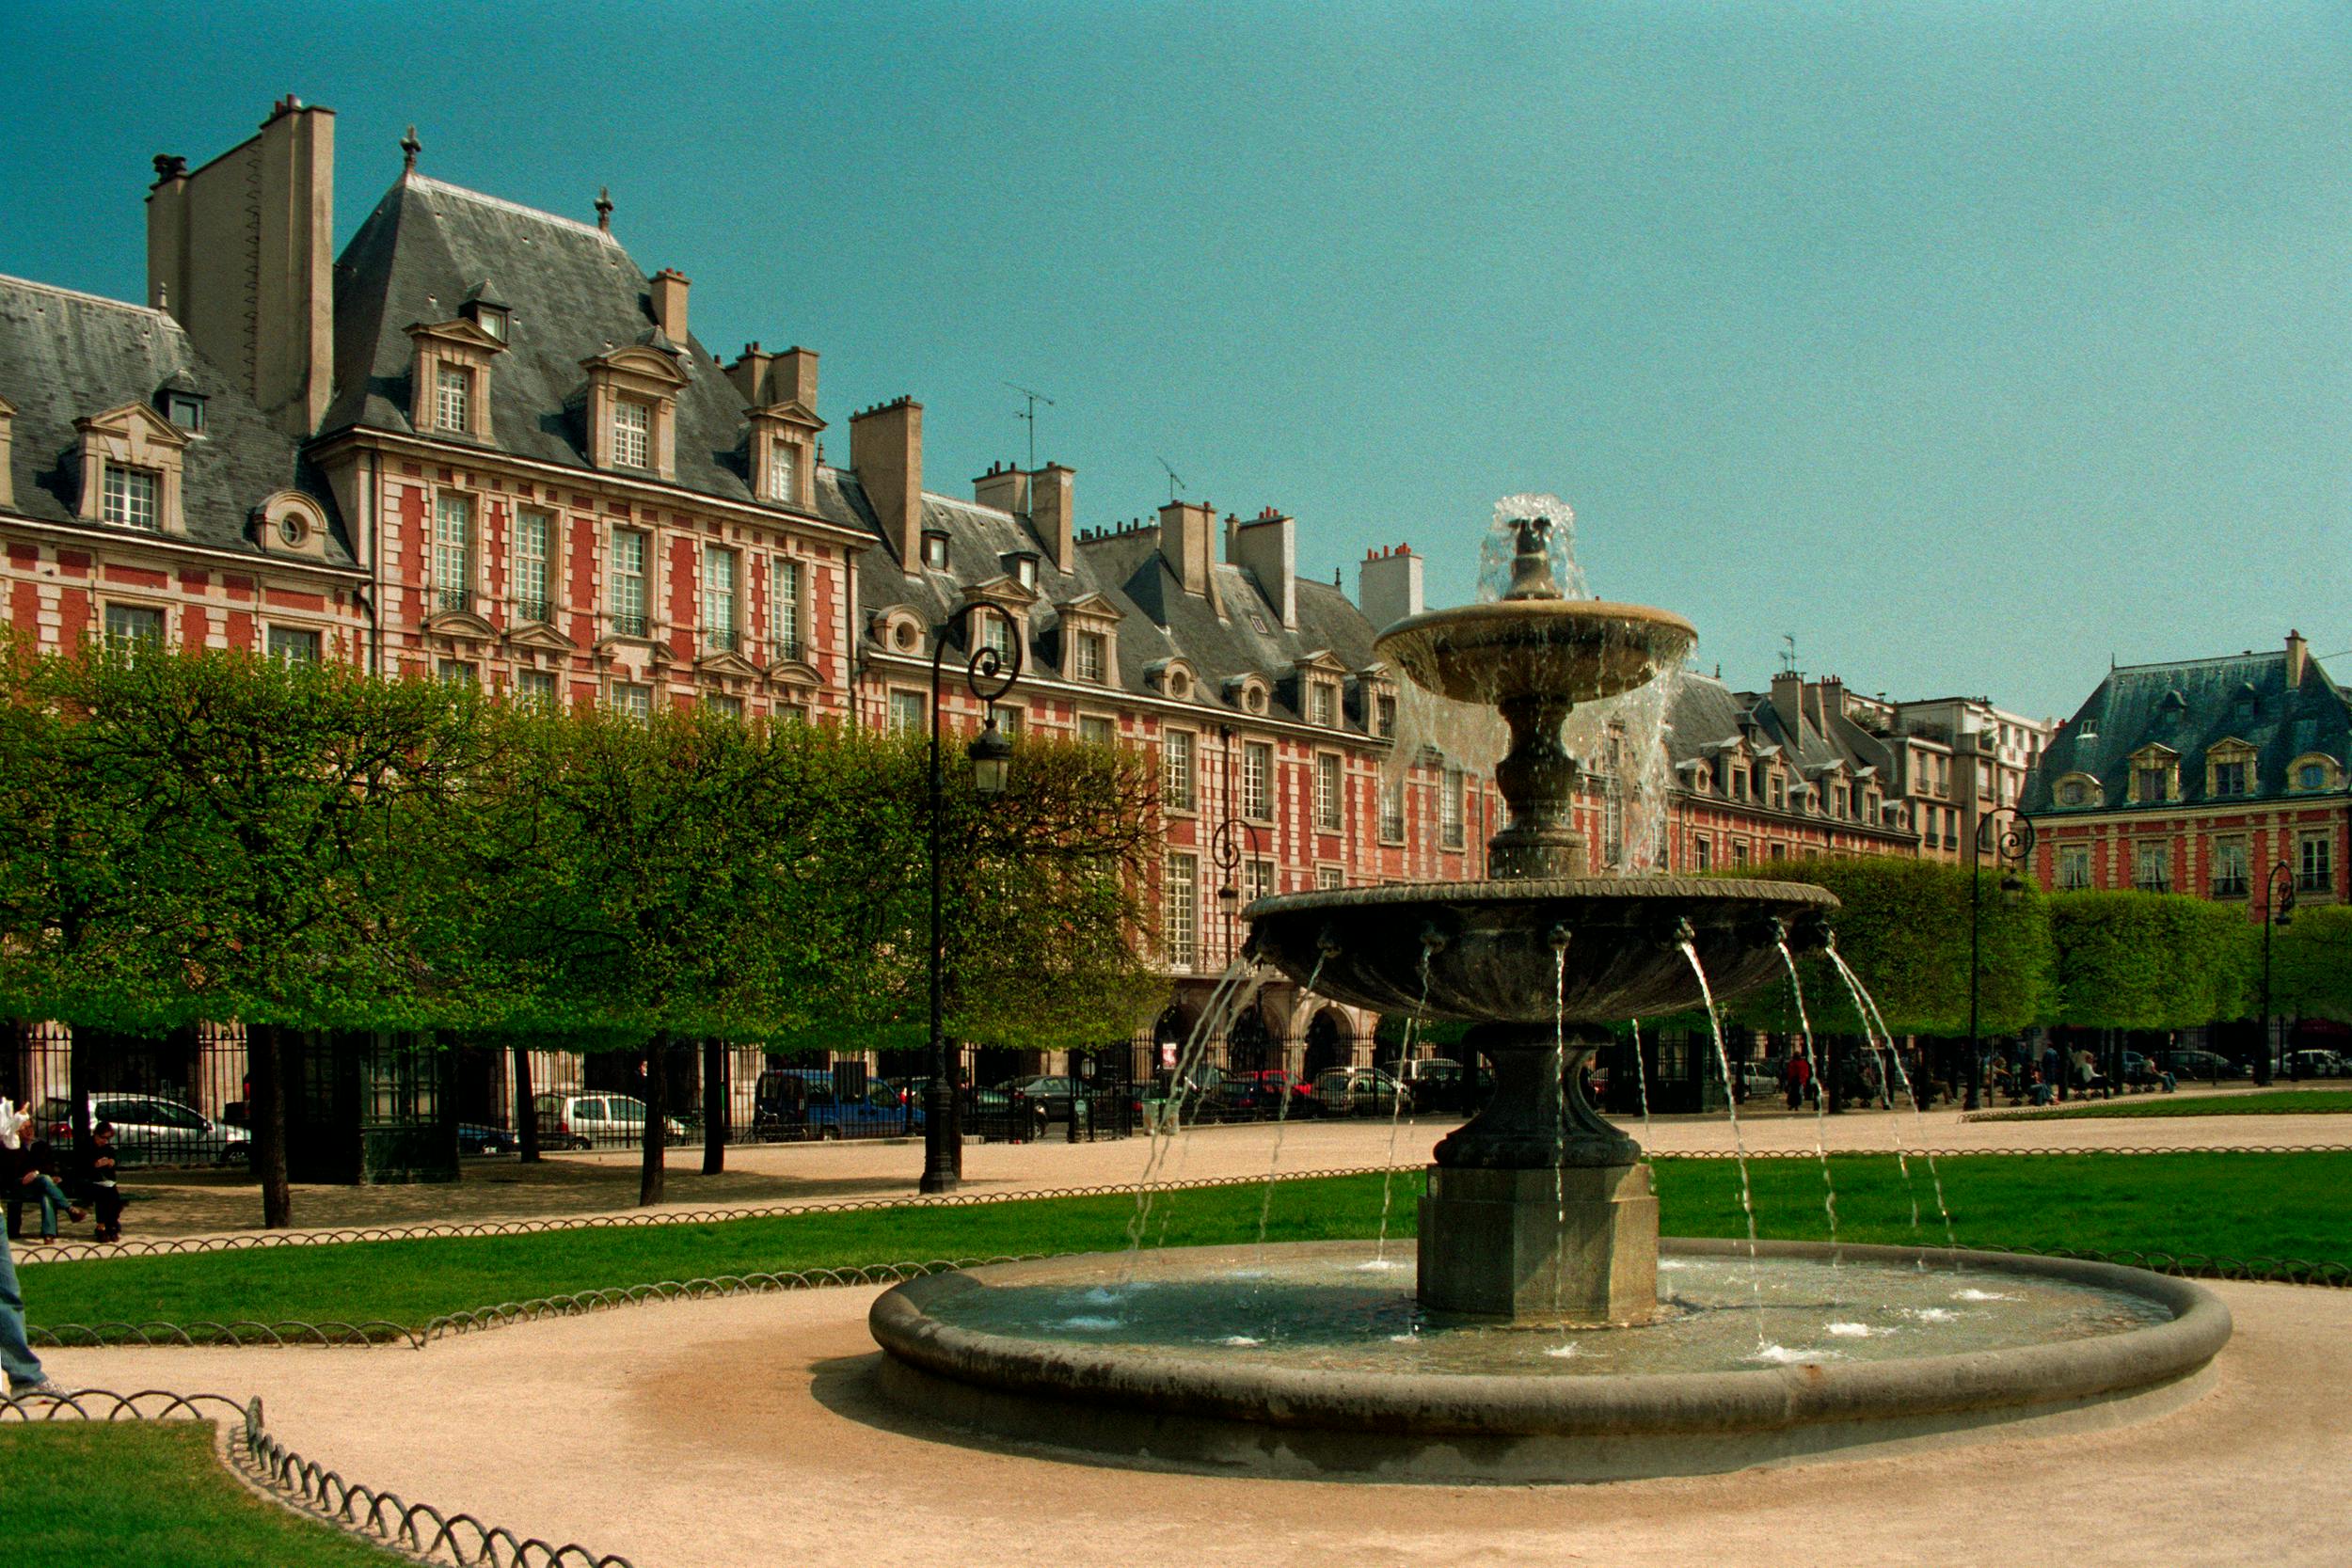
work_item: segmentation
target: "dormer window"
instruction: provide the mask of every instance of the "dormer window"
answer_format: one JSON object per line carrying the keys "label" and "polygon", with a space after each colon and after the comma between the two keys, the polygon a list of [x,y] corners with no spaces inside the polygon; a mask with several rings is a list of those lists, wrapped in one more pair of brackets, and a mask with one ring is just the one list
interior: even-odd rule
{"label": "dormer window", "polygon": [[766,477],[766,496],[768,499],[787,504],[796,504],[799,499],[799,453],[797,446],[789,441],[776,440],[770,443]]}
{"label": "dormer window", "polygon": [[1073,652],[1073,679],[1097,684],[1104,682],[1106,666],[1106,641],[1103,633],[1092,631],[1077,632]]}
{"label": "dormer window", "polygon": [[75,420],[82,478],[78,515],[85,520],[153,532],[177,533],[183,531],[181,499],[184,450],[193,437],[146,402]]}
{"label": "dormer window", "polygon": [[1311,684],[1310,711],[1311,722],[1321,727],[1337,727],[1338,696],[1337,688],[1329,682],[1317,681]]}
{"label": "dormer window", "polygon": [[995,652],[1002,658],[1009,659],[1014,653],[1015,631],[1010,620],[1000,614],[982,615],[981,645]]}
{"label": "dormer window", "polygon": [[153,531],[160,531],[161,477],[155,470],[127,467],[110,462],[106,465],[103,482],[103,518],[108,523]]}
{"label": "dormer window", "polygon": [[927,531],[923,534],[920,547],[922,564],[929,569],[946,571],[949,567],[948,538],[945,532]]}
{"label": "dormer window", "polygon": [[472,374],[464,368],[442,364],[437,372],[435,409],[437,428],[459,434],[470,434],[472,420]]}
{"label": "dormer window", "polygon": [[204,426],[204,396],[193,392],[172,391],[166,395],[166,415],[175,426],[193,435],[202,433]]}
{"label": "dormer window", "polygon": [[487,407],[490,366],[506,345],[485,332],[472,319],[461,319],[438,324],[414,324],[406,329],[414,348],[409,420],[414,429],[485,442],[491,438]]}
{"label": "dormer window", "polygon": [[1382,737],[1393,738],[1396,732],[1397,717],[1397,700],[1395,695],[1381,693],[1375,697],[1375,734]]}
{"label": "dormer window", "polygon": [[645,468],[651,467],[652,412],[650,404],[623,397],[614,401],[612,420],[612,460],[616,467]]}
{"label": "dormer window", "polygon": [[497,298],[486,280],[475,285],[460,309],[462,317],[475,325],[485,335],[502,344],[509,341],[511,313],[506,304]]}
{"label": "dormer window", "polygon": [[1022,556],[1015,560],[1015,578],[1024,589],[1034,592],[1038,584],[1038,562],[1035,557]]}

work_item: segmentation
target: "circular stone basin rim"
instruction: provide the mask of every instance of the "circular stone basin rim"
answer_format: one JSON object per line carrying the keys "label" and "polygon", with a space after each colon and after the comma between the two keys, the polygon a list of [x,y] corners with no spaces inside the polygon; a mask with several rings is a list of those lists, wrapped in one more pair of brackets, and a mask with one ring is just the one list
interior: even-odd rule
{"label": "circular stone basin rim", "polygon": [[[868,1326],[887,1354],[931,1375],[1045,1402],[1058,1401],[1211,1418],[1256,1426],[1460,1437],[1597,1436],[1763,1432],[1819,1423],[1859,1422],[2042,1407],[2099,1399],[2179,1380],[2201,1369],[2230,1339],[2232,1319],[2217,1296],[2188,1281],[2095,1261],[1958,1250],[1759,1241],[1756,1258],[1866,1261],[2038,1275],[2137,1295],[2173,1311],[2170,1322],[2061,1342],[1872,1362],[1814,1363],[1692,1373],[1601,1374],[1566,1378],[1433,1372],[1390,1373],[1238,1365],[1198,1355],[1014,1338],[958,1328],[929,1316],[924,1305],[949,1293],[1068,1267],[1071,1257],[935,1275],[902,1283],[877,1299]],[[1744,1241],[1661,1240],[1661,1256],[1749,1256]],[[1360,1243],[1285,1243],[1284,1251],[1350,1252]]]}
{"label": "circular stone basin rim", "polygon": [[1764,902],[1836,908],[1839,900],[1824,887],[1812,883],[1749,879],[1642,875],[1568,878],[1394,883],[1375,887],[1308,890],[1255,899],[1240,911],[1245,920],[1304,911],[1357,909],[1392,905],[1422,905],[1466,909],[1492,906],[1533,907],[1556,902],[1595,901],[1640,909],[1651,901],[1684,900],[1706,903],[1729,901]]}

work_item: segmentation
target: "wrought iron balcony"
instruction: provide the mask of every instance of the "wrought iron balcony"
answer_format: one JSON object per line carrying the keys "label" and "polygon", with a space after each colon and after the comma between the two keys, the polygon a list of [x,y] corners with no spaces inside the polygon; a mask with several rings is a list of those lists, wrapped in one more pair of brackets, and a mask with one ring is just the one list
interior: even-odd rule
{"label": "wrought iron balcony", "polygon": [[616,611],[612,615],[613,634],[621,637],[631,638],[644,638],[648,634],[647,617],[642,612]]}

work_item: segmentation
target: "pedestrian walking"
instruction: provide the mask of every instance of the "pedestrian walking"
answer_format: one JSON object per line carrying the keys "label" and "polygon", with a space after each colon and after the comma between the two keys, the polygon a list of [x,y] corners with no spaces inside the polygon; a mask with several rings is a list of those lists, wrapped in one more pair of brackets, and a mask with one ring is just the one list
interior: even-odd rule
{"label": "pedestrian walking", "polygon": [[[28,1342],[23,1299],[10,1248],[4,1232],[0,1232],[0,1378],[4,1378],[7,1396],[11,1400],[51,1391],[55,1388]],[[23,1135],[30,1121],[9,1101],[0,1099],[0,1150],[11,1154],[21,1150]]]}

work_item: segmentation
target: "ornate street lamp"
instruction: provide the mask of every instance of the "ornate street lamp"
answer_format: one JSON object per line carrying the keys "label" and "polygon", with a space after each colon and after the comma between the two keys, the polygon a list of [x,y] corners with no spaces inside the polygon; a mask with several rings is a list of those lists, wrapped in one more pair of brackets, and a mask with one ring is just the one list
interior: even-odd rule
{"label": "ornate street lamp", "polygon": [[1009,781],[1011,744],[996,728],[992,705],[1013,687],[1024,663],[1019,625],[1004,607],[977,599],[959,607],[931,630],[929,857],[930,864],[929,1042],[931,1074],[926,1096],[925,1163],[918,1188],[925,1195],[952,1192],[960,1182],[961,1146],[957,1094],[944,1026],[945,951],[942,879],[943,772],[941,760],[943,661],[948,640],[971,624],[984,625],[988,611],[1003,617],[1010,634],[1003,649],[977,637],[963,673],[968,693],[982,706],[985,722],[966,751],[974,770],[975,794],[985,802],[1001,797]]}
{"label": "ornate street lamp", "polygon": [[[2265,905],[2263,930],[2262,1044],[2255,1069],[2255,1083],[2265,1086],[2273,1083],[2273,1059],[2271,937],[2272,928],[2291,926],[2295,901],[2294,871],[2288,863],[2282,861],[2271,867],[2265,879]],[[2295,1076],[2300,1077],[2299,1062],[2290,1062]]]}
{"label": "ornate street lamp", "polygon": [[1963,1109],[1979,1110],[1984,1064],[1979,1023],[1981,861],[1986,852],[1994,853],[2002,868],[2001,889],[2006,900],[2013,902],[2022,895],[2026,886],[2021,873],[2029,859],[2038,836],[2032,824],[2013,807],[2000,806],[1979,817],[1970,847],[1971,906],[1970,911],[1969,1031],[1970,1059]]}

